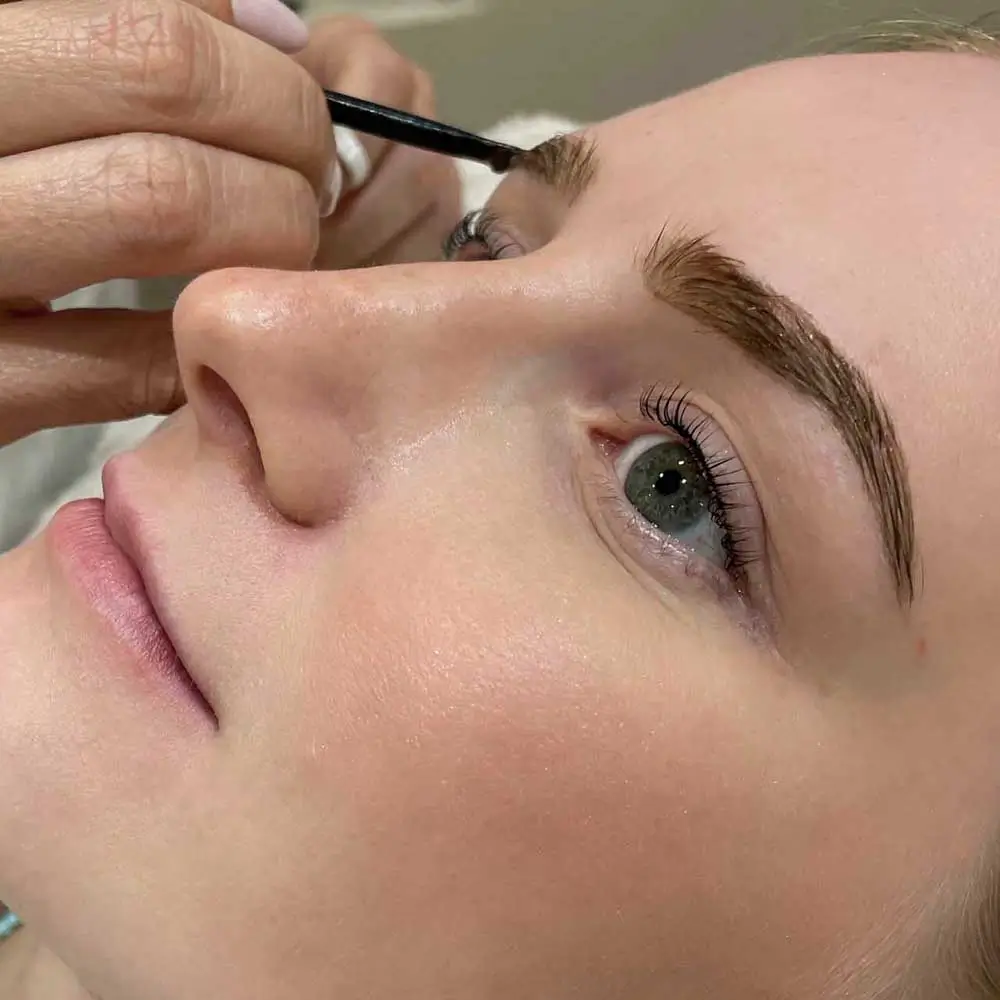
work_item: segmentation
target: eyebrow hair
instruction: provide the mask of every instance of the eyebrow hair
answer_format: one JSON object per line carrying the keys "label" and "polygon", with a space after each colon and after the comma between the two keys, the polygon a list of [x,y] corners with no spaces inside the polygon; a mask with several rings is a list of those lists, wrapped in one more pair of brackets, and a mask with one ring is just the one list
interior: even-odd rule
{"label": "eyebrow hair", "polygon": [[705,237],[668,236],[666,227],[640,262],[645,285],[653,295],[729,340],[746,355],[826,411],[860,469],[867,493],[875,509],[886,554],[900,604],[909,605],[915,598],[916,544],[913,505],[905,458],[890,413],[861,370],[841,354],[806,311],[753,276],[743,263],[724,254]]}
{"label": "eyebrow hair", "polygon": [[597,171],[596,147],[592,141],[578,134],[563,134],[549,139],[519,155],[512,163],[513,169],[521,170],[557,191],[571,204],[578,200],[594,181]]}

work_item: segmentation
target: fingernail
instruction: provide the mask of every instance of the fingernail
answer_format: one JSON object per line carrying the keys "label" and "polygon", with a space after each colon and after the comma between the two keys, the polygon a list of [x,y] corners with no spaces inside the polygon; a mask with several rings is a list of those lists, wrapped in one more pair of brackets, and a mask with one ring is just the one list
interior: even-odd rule
{"label": "fingernail", "polygon": [[280,0],[231,0],[235,26],[284,52],[293,53],[305,48],[309,39],[309,29],[305,22]]}
{"label": "fingernail", "polygon": [[320,199],[320,217],[324,219],[333,214],[338,205],[344,184],[343,171],[338,157],[334,156],[328,172],[323,192]]}
{"label": "fingernail", "polygon": [[363,144],[355,131],[340,125],[334,125],[333,129],[337,148],[337,155],[346,173],[348,190],[354,191],[363,186],[369,180],[372,170],[372,166],[370,158]]}

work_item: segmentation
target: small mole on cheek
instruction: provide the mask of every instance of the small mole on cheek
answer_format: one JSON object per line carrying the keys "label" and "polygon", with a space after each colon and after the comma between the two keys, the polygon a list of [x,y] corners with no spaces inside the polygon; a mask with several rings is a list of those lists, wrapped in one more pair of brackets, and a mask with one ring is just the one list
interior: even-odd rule
{"label": "small mole on cheek", "polygon": [[919,637],[916,643],[916,652],[918,657],[922,658],[926,656],[927,652],[927,640],[923,637]]}

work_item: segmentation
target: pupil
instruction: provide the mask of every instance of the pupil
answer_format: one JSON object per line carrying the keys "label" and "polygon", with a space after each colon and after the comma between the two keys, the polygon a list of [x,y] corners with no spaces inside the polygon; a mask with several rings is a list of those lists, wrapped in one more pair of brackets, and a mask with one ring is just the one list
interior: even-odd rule
{"label": "pupil", "polygon": [[678,492],[684,484],[685,480],[679,471],[672,469],[661,473],[654,484],[655,491],[661,496],[671,496]]}
{"label": "pupil", "polygon": [[637,458],[625,478],[624,489],[627,498],[643,517],[664,532],[675,536],[696,530],[711,516],[711,483],[695,462],[690,446],[680,442],[666,442],[651,448]]}

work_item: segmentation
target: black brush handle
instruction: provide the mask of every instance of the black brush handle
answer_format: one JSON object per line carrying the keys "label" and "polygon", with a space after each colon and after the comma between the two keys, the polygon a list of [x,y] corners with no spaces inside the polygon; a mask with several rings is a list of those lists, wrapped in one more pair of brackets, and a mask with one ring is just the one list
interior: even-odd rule
{"label": "black brush handle", "polygon": [[462,159],[488,164],[495,172],[502,173],[510,169],[514,160],[525,152],[519,148],[494,141],[443,123],[329,90],[324,90],[331,118],[334,123],[394,142]]}

